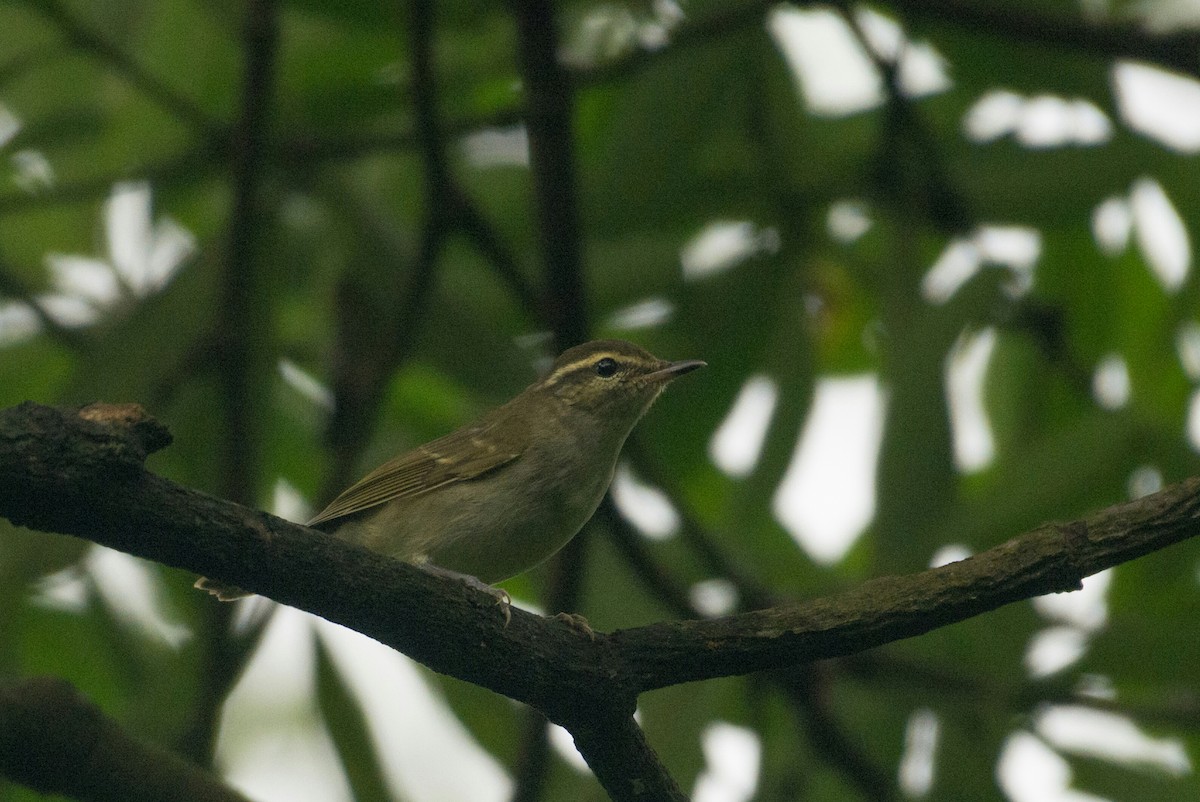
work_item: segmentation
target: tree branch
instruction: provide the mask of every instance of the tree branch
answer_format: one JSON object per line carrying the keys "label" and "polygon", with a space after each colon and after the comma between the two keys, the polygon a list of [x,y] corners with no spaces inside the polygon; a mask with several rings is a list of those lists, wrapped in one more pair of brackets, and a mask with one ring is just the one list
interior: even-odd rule
{"label": "tree branch", "polygon": [[[231,139],[230,174],[232,193],[227,246],[221,278],[219,312],[212,336],[218,350],[222,425],[218,433],[222,494],[245,505],[255,503],[261,479],[261,424],[265,402],[264,377],[268,376],[273,327],[270,321],[265,263],[261,256],[263,232],[270,222],[263,212],[262,190],[274,87],[277,35],[275,0],[254,0],[248,3],[242,25],[244,54],[239,117]],[[239,675],[262,631],[261,625],[235,636],[231,631],[233,609],[227,605],[214,605],[203,608],[204,669],[196,705],[179,743],[182,752],[198,762],[211,763],[221,704]]]}
{"label": "tree branch", "polygon": [[566,347],[585,340],[589,328],[585,293],[583,284],[579,210],[573,136],[573,88],[557,57],[558,46],[555,7],[551,0],[520,0],[512,5],[518,36],[517,56],[524,91],[525,119],[529,135],[530,165],[534,189],[538,234],[547,280],[548,314],[559,346]]}
{"label": "tree branch", "polygon": [[887,5],[903,16],[921,19],[932,24],[951,25],[976,31],[985,36],[1009,39],[1102,58],[1126,58],[1146,61],[1195,76],[1200,75],[1200,33],[1189,30],[1170,33],[1155,33],[1136,23],[1116,22],[1093,23],[1073,15],[1040,13],[998,2],[982,3],[965,0],[892,0]]}
{"label": "tree branch", "polygon": [[629,682],[640,692],[676,684],[852,654],[958,622],[1022,599],[1079,589],[1083,578],[1184,540],[1200,533],[1200,478],[1191,478],[1144,498],[1107,508],[1085,519],[1065,524],[1048,524],[967,559],[915,574],[879,577],[845,593],[788,606],[772,608],[711,621],[655,624],[612,634]]}
{"label": "tree branch", "polygon": [[[573,88],[559,60],[556,9],[552,0],[518,0],[511,5],[517,31],[517,60],[522,81],[525,125],[528,133],[530,165],[541,262],[546,278],[544,302],[538,305],[560,349],[586,340],[589,328],[582,255],[581,230],[573,138]],[[545,605],[550,612],[570,612],[577,609],[586,569],[586,548],[590,527],[586,527],[552,559]],[[528,740],[521,752],[535,759],[523,760],[516,775],[515,799],[531,797],[545,784],[549,767],[545,728],[535,715],[522,728]],[[588,742],[597,746],[629,738],[632,729],[642,734],[636,725],[619,717],[610,721],[607,736],[596,732]],[[680,793],[665,771],[654,772],[664,782],[663,791],[669,799]],[[598,779],[611,791],[612,779],[596,771]],[[578,732],[574,732],[581,754],[588,755]],[[629,758],[612,753],[617,761]],[[658,766],[656,758],[648,763]]]}
{"label": "tree branch", "polygon": [[[488,594],[270,515],[190,490],[143,470],[143,459],[169,442],[169,434],[135,405],[95,405],[68,411],[27,403],[0,412],[0,514],[18,525],[74,534],[124,551],[240,586],[363,632],[442,673],[461,678],[536,707],[584,739],[581,749],[598,777],[624,776],[627,780],[605,788],[617,800],[672,800],[676,796],[633,796],[620,790],[669,788],[671,782],[639,735],[630,730],[636,698],[612,669],[601,639],[592,641],[565,624],[513,609],[509,626]],[[593,736],[596,722],[614,723],[607,740]],[[586,751],[603,741],[606,748]]]}
{"label": "tree branch", "polygon": [[72,46],[100,60],[167,112],[213,143],[226,139],[225,127],[222,122],[212,117],[192,100],[168,85],[140,65],[133,56],[74,16],[67,6],[58,0],[26,0],[26,4],[38,11],[57,28]]}
{"label": "tree branch", "polygon": [[67,681],[56,678],[40,677],[0,686],[0,774],[43,794],[57,794],[97,802],[154,802],[165,799],[192,800],[196,802],[247,802],[246,798],[209,774],[169,752],[133,739],[114,721],[76,691]]}
{"label": "tree branch", "polygon": [[233,199],[229,222],[228,248],[223,269],[218,336],[224,362],[220,373],[225,429],[221,441],[223,492],[230,498],[249,504],[257,496],[258,466],[257,434],[254,419],[261,408],[254,379],[264,366],[266,347],[271,335],[261,312],[266,288],[258,252],[266,219],[262,212],[261,191],[268,141],[269,110],[272,102],[277,35],[274,0],[256,0],[249,5],[243,25],[245,39],[240,118],[235,133],[230,167]]}
{"label": "tree branch", "polygon": [[[879,578],[836,596],[713,620],[661,623],[588,639],[561,623],[514,609],[507,628],[490,596],[313,530],[176,485],[143,469],[144,458],[170,441],[167,432],[135,406],[96,405],[68,411],[27,403],[0,411],[0,515],[19,525],[80,536],[130,553],[230,582],[350,627],[399,650],[432,668],[532,705],[572,731],[589,761],[626,760],[640,738],[623,725],[612,730],[622,740],[601,751],[589,737],[588,722],[624,723],[640,692],[691,681],[790,666],[857,652],[935,629],[1031,596],[1077,589],[1082,578],[1194,536],[1200,516],[1200,478],[1192,478],[1147,497],[1108,508],[1072,524],[1046,525],[966,560],[911,575]],[[666,788],[666,780],[654,772],[639,779],[650,787]],[[598,777],[611,769],[592,763]]]}

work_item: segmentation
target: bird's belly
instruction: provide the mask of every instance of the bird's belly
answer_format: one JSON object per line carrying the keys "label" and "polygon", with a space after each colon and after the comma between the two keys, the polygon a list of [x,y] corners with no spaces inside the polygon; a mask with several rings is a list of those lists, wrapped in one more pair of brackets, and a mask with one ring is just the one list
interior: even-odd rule
{"label": "bird's belly", "polygon": [[[378,512],[363,519],[356,527],[353,521],[338,529],[338,535],[405,561],[428,562],[493,583],[521,573],[553,555],[578,532],[595,511],[611,479],[611,469],[593,476],[580,476],[577,471],[514,477],[503,492],[481,492],[475,481],[444,486],[430,493],[385,504]],[[519,463],[509,470],[526,469]]]}

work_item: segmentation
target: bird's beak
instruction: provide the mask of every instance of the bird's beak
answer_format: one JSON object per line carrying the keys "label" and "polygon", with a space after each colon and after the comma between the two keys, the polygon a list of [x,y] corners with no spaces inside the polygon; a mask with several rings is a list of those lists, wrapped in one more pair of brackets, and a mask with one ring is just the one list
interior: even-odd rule
{"label": "bird's beak", "polygon": [[683,361],[669,362],[657,370],[645,375],[644,379],[651,381],[657,381],[665,383],[677,377],[694,370],[706,366],[706,362],[699,360],[681,360]]}

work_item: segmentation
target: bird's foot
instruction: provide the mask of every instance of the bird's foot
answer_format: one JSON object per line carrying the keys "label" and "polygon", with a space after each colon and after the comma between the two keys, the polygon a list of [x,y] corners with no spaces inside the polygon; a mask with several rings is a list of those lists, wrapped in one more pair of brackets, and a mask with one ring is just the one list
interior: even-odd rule
{"label": "bird's foot", "polygon": [[590,640],[594,641],[596,637],[595,633],[585,617],[581,615],[572,613],[560,612],[554,616],[555,619],[562,622],[575,631],[587,636]]}
{"label": "bird's foot", "polygon": [[431,563],[423,563],[419,566],[427,571],[436,575],[458,580],[472,588],[493,597],[501,608],[501,612],[504,617],[504,627],[508,626],[511,620],[511,598],[507,591],[493,586],[471,575],[440,567]]}

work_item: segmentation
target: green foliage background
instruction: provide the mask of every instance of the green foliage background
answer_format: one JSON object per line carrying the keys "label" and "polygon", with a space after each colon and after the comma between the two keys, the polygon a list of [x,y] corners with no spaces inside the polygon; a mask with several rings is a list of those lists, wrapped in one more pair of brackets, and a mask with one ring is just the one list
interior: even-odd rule
{"label": "green foliage background", "polygon": [[[658,19],[650,5],[565,2],[556,9],[575,100],[573,124],[584,290],[564,318],[591,334],[634,338],[662,356],[706,358],[710,370],[665,395],[635,438],[634,472],[663,486],[695,532],[762,588],[785,599],[821,595],[874,575],[920,570],[949,542],[981,550],[1050,519],[1066,519],[1128,498],[1132,472],[1151,465],[1168,483],[1198,470],[1185,425],[1197,378],[1182,365],[1176,341],[1198,319],[1195,271],[1173,292],[1162,288],[1135,244],[1106,255],[1092,236],[1094,209],[1144,176],[1158,180],[1194,239],[1200,183],[1196,161],[1125,126],[1112,86],[1113,63],[1129,58],[1200,76],[1200,41],[1186,32],[1148,34],[1125,21],[1123,2],[1098,19],[1069,2],[985,4],[904,0],[872,6],[944,56],[951,88],[918,100],[892,93],[873,110],[835,118],[810,114],[766,25],[769,4],[689,2],[661,48],[641,49],[628,36]],[[441,434],[526,385],[561,321],[543,257],[528,168],[472,162],[463,137],[522,121],[516,30],[510,6],[461,0],[437,5],[432,31],[438,124],[450,179],[479,215],[427,255],[422,238],[439,200],[414,109],[412,11],[404,4],[294,0],[278,4],[275,80],[255,179],[237,167],[246,43],[241,3],[186,0],[129,3],[29,0],[0,6],[0,100],[23,124],[1,152],[14,179],[19,152],[40,151],[56,176],[49,186],[0,188],[0,301],[24,303],[54,289],[46,253],[106,256],[102,206],[120,179],[149,181],[156,220],[167,215],[194,233],[197,251],[160,292],[126,293],[91,326],[53,326],[0,348],[0,403],[142,402],[176,437],[150,466],[178,482],[266,507],[280,477],[313,501],[398,449]],[[1192,542],[1115,570],[1105,623],[1077,662],[1048,678],[1031,680],[1023,662],[1030,638],[1050,624],[1027,603],[792,677],[802,695],[757,676],[647,694],[640,713],[651,742],[685,789],[704,766],[699,734],[716,719],[752,728],[763,740],[758,799],[841,800],[900,796],[895,779],[910,714],[928,708],[942,723],[929,799],[1001,799],[994,768],[1004,740],[1056,701],[1111,709],[1200,756],[1198,544]],[[30,602],[40,578],[78,564],[88,545],[0,524],[0,676],[63,675],[136,734],[208,760],[213,716],[234,678],[212,668],[222,655],[249,649],[183,572],[154,567],[169,615],[194,633],[174,651],[133,628],[93,591],[77,615]],[[818,377],[876,372],[889,394],[872,525],[845,560],[828,568],[811,562],[771,516],[772,498],[805,421]],[[1104,144],[1025,148],[1009,135],[982,145],[963,135],[963,115],[994,88],[1090,101],[1114,123]],[[1042,247],[1028,294],[1011,294],[1007,267],[987,266],[942,306],[922,300],[920,281],[947,244],[989,222],[1037,229]],[[985,393],[997,454],[986,470],[964,476],[955,469],[945,389],[946,358],[963,331],[997,330]],[[679,615],[596,524],[585,541],[584,590],[574,607],[603,631]],[[780,389],[762,457],[749,477],[730,479],[710,464],[705,447],[748,377],[766,373]],[[1068,754],[1076,788],[1110,799],[1200,799],[1197,777]],[[378,798],[384,786],[337,669],[322,657],[319,705],[360,799]],[[685,282],[678,253],[711,221],[745,221],[778,235],[778,248],[762,249],[721,274]],[[363,437],[328,449],[329,414],[281,377],[282,359],[340,390],[378,369],[380,402],[358,421]],[[476,739],[516,774],[524,714],[498,698],[447,679],[439,687]],[[685,587],[717,572],[688,536],[645,545],[649,558]],[[1132,396],[1119,410],[1102,409],[1090,388],[1095,366],[1114,352],[1127,362]],[[825,222],[833,202],[860,202],[872,226],[851,243],[832,237]],[[542,799],[601,798],[592,779],[555,763]],[[667,322],[635,331],[613,325],[613,314],[650,297],[672,305]],[[509,583],[515,596],[543,599],[552,572],[540,569]],[[235,197],[252,180],[258,213],[239,220]],[[247,284],[232,318],[228,288],[240,270]],[[246,362],[229,362],[227,337],[241,338]],[[238,236],[253,238],[248,258],[231,262]],[[228,393],[230,370],[247,371],[234,401]],[[0,784],[0,799],[32,799],[32,793]],[[1097,683],[1111,687],[1111,700],[1080,694]]]}

